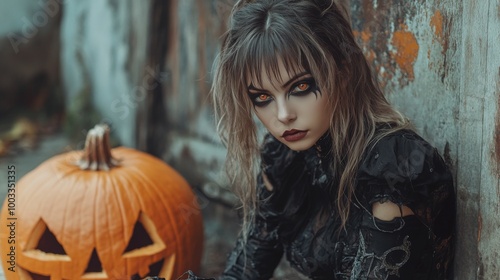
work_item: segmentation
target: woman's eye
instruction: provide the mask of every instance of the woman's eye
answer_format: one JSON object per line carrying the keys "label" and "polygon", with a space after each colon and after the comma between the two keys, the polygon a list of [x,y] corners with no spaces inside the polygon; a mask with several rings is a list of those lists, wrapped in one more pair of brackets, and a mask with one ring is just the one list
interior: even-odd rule
{"label": "woman's eye", "polygon": [[316,85],[314,79],[310,78],[302,81],[300,81],[292,86],[291,90],[289,93],[289,95],[303,96],[315,91],[316,91]]}
{"label": "woman's eye", "polygon": [[249,93],[249,96],[253,104],[261,107],[266,105],[273,99],[269,94],[263,93]]}
{"label": "woman's eye", "polygon": [[301,83],[297,85],[295,89],[297,90],[295,91],[304,91],[308,89],[309,89],[310,85],[307,83]]}
{"label": "woman's eye", "polygon": [[265,94],[261,94],[256,98],[258,102],[264,102],[269,100],[270,99],[269,95]]}

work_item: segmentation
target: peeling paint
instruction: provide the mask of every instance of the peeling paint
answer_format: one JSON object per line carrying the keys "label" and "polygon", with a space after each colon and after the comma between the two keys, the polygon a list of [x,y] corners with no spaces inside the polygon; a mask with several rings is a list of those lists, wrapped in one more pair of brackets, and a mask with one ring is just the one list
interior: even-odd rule
{"label": "peeling paint", "polygon": [[443,16],[440,10],[437,10],[432,17],[430,23],[431,27],[433,27],[435,35],[439,38],[442,38],[443,36]]}
{"label": "peeling paint", "polygon": [[456,50],[456,42],[452,41],[452,37],[451,35],[453,19],[448,17],[439,10],[436,10],[430,20],[429,24],[434,34],[433,35],[432,43],[438,43],[441,47],[441,56],[434,59],[432,59],[431,54],[431,48],[428,52],[429,64],[429,68],[437,71],[437,73],[440,77],[443,83],[449,71],[450,66],[448,62],[450,53],[448,53],[449,49]]}
{"label": "peeling paint", "polygon": [[403,73],[407,76],[409,81],[414,81],[414,71],[413,66],[418,56],[419,45],[414,34],[408,31],[407,25],[401,24],[401,30],[394,31],[391,43],[395,50],[396,51],[391,52],[391,55]]}
{"label": "peeling paint", "polygon": [[363,42],[368,43],[370,40],[372,36],[372,34],[368,32],[364,31],[362,31],[360,35],[360,36],[363,41]]}
{"label": "peeling paint", "polygon": [[[356,31],[353,31],[354,36],[360,40],[362,41],[361,45],[365,56],[369,62],[369,63],[373,65],[375,61],[376,58],[376,54],[374,50],[363,47],[364,46],[368,46],[370,43],[372,37],[372,33],[371,32],[366,30],[360,31],[354,30]],[[377,71],[379,70],[378,68]]]}
{"label": "peeling paint", "polygon": [[[425,16],[428,28],[415,21],[415,17],[423,8],[417,4],[405,1],[404,4],[397,0],[378,1],[376,6],[373,1],[351,0],[353,20],[353,26],[357,40],[369,62],[378,74],[380,83],[384,88],[388,86],[392,88],[403,87],[414,81],[415,77],[414,67],[420,50],[425,49],[429,69],[436,73],[440,80],[445,83],[449,75],[457,66],[452,58],[456,54],[459,37],[453,37],[454,17],[447,9],[435,9]],[[382,74],[381,69],[386,69]],[[439,0],[435,6],[439,6]],[[454,85],[447,83],[450,87]]]}
{"label": "peeling paint", "polygon": [[372,1],[351,0],[351,14],[352,14],[354,34],[366,57],[373,69],[378,75],[379,81],[382,88],[400,88],[405,86],[414,80],[414,74],[413,67],[418,55],[419,46],[416,39],[416,35],[408,31],[406,26],[402,23],[411,22],[417,12],[417,4],[409,1],[392,0],[382,1]]}

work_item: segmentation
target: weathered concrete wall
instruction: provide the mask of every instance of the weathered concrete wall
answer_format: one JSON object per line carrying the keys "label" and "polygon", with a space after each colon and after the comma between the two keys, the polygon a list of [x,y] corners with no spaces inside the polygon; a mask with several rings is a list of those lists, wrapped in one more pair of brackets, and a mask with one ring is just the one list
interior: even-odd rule
{"label": "weathered concrete wall", "polygon": [[209,94],[212,64],[219,47],[219,38],[225,30],[227,16],[231,8],[232,0],[208,0],[204,1],[194,0],[172,0],[170,10],[170,23],[168,52],[166,59],[166,71],[169,75],[169,80],[164,84],[165,102],[168,126],[168,145],[164,158],[186,176],[192,185],[203,188],[208,195],[217,197],[231,203],[235,201],[233,196],[226,191],[223,177],[221,172],[225,156],[225,152],[215,131],[214,119],[209,100]]}
{"label": "weathered concrete wall", "polygon": [[0,18],[2,19],[2,23],[0,26],[0,37],[9,36],[11,32],[15,32],[20,31],[32,22],[34,14],[39,11],[44,7],[39,2],[30,0],[20,0],[16,1],[2,0],[0,2]]}
{"label": "weathered concrete wall", "polygon": [[[150,5],[152,1],[142,1],[92,0],[90,1],[63,1],[64,15],[62,22],[61,39],[62,80],[67,98],[66,104],[71,126],[76,126],[81,119],[82,113],[94,123],[100,121],[105,121],[111,124],[113,132],[120,143],[126,146],[135,147],[136,143],[136,119],[137,109],[145,100],[150,83],[150,74],[146,67]],[[82,108],[87,108],[85,102],[90,102],[95,111],[94,113],[85,112]]]}
{"label": "weathered concrete wall", "polygon": [[60,15],[58,7],[53,5],[54,0],[48,1],[38,1],[22,0],[18,1],[0,0],[0,112],[0,116],[11,115],[18,115],[19,108],[36,112],[40,111],[52,94],[54,88],[58,82],[59,70],[59,35]]}
{"label": "weathered concrete wall", "polygon": [[499,116],[500,53],[498,49],[500,42],[500,5],[498,0],[474,1],[452,1],[442,0],[420,1],[371,1],[351,0],[352,14],[356,33],[366,55],[377,71],[389,99],[405,114],[412,119],[424,136],[439,149],[454,172],[457,191],[458,221],[455,279],[498,279],[500,272],[497,253],[500,248],[500,239],[498,211],[500,205],[499,196]]}
{"label": "weathered concrete wall", "polygon": [[[477,272],[477,279],[500,279],[500,271],[499,255],[500,247],[500,221],[499,217],[500,201],[500,161],[499,154],[500,132],[499,128],[500,118],[500,53],[498,49],[500,45],[500,2],[496,0],[474,2],[464,3],[463,20],[463,34],[461,63],[460,118],[459,129],[458,184],[460,213],[463,220],[462,226],[472,228],[460,235],[459,245],[464,255],[459,255],[457,266],[458,275],[465,273],[467,269]],[[471,264],[467,257],[476,255],[477,262]],[[465,235],[469,232],[472,234],[474,230],[478,239]],[[477,251],[468,251],[477,247]],[[467,217],[474,214],[474,218]]]}
{"label": "weathered concrete wall", "polygon": [[[444,148],[447,144],[456,147],[458,99],[457,91],[460,79],[457,71],[460,67],[458,46],[461,39],[461,5],[451,5],[452,0],[447,3],[441,3],[441,7],[431,1],[384,1],[352,1],[352,14],[355,32],[369,60],[379,74],[379,79],[388,97],[396,107],[413,120],[420,131],[444,153]],[[446,154],[452,153],[451,158],[456,160],[456,151],[447,151]]]}

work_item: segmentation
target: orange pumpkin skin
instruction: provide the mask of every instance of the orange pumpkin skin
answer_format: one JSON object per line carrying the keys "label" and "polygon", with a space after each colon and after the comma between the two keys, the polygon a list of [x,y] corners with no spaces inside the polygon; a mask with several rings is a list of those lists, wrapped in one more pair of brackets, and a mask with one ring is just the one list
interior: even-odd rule
{"label": "orange pumpkin skin", "polygon": [[[202,218],[196,198],[187,182],[173,169],[160,160],[145,153],[132,149],[120,147],[112,150],[113,157],[119,160],[119,165],[107,171],[81,170],[75,163],[81,156],[83,152],[72,152],[53,157],[42,164],[19,180],[16,187],[16,230],[15,234],[16,258],[16,273],[8,270],[7,255],[11,250],[6,241],[10,230],[5,226],[0,227],[1,253],[3,269],[8,279],[30,279],[28,272],[52,277],[49,279],[129,279],[133,275],[137,274],[143,277],[149,272],[149,265],[164,259],[163,267],[159,276],[169,279],[175,278],[188,269],[199,270],[203,245],[203,231]],[[37,249],[37,241],[45,227],[49,229],[64,249],[66,256],[45,253]],[[140,218],[154,244],[125,253],[135,225]],[[90,256],[95,249],[102,268],[101,272],[87,272]],[[7,204],[5,200],[1,214],[2,225],[7,221]]]}

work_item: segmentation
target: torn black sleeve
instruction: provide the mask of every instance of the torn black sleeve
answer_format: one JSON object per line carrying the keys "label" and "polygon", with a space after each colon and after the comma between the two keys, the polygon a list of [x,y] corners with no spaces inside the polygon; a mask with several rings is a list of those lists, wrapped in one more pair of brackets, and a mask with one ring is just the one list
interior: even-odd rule
{"label": "torn black sleeve", "polygon": [[[386,137],[373,147],[360,166],[358,176],[358,184],[356,192],[359,204],[364,210],[359,236],[359,248],[353,268],[353,275],[359,275],[359,279],[451,279],[453,258],[453,240],[455,225],[455,194],[451,173],[436,149],[415,133],[402,131],[394,136]],[[390,201],[400,206],[408,206],[415,214],[387,222],[376,219],[371,213],[372,203]]]}
{"label": "torn black sleeve", "polygon": [[382,221],[371,215],[365,214],[359,232],[359,247],[353,265],[351,279],[429,279],[432,263],[432,239],[428,228],[414,215],[398,218],[391,221]]}

